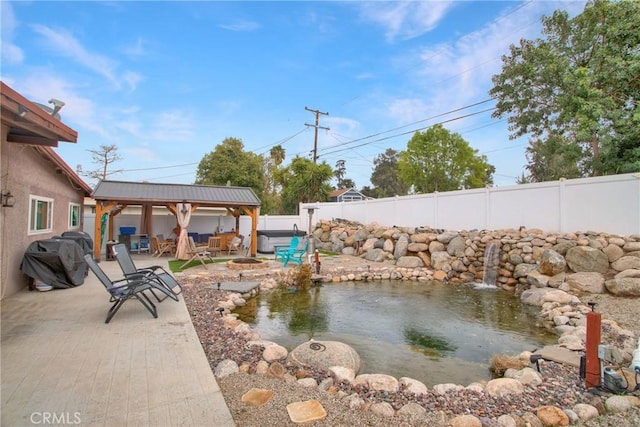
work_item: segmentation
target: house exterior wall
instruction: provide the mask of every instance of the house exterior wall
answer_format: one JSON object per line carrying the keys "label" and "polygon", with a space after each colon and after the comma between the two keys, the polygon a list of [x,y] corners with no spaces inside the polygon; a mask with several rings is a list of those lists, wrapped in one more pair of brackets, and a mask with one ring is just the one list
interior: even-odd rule
{"label": "house exterior wall", "polygon": [[[329,202],[346,202],[362,200],[366,200],[366,196],[356,190],[352,188],[340,194],[334,195],[329,197]],[[344,190],[339,190],[342,191]]]}
{"label": "house exterior wall", "polygon": [[[51,238],[69,230],[69,203],[78,203],[82,207],[84,194],[81,189],[76,190],[64,174],[56,172],[56,166],[30,145],[7,142],[8,127],[3,124],[1,132],[0,159],[1,192],[10,191],[15,198],[15,205],[11,207],[0,207],[0,281],[2,298],[12,295],[28,285],[30,279],[19,270],[24,252],[32,241]],[[40,234],[29,235],[29,200],[30,195],[53,199],[53,231]],[[74,230],[82,230],[82,210],[79,217],[80,225]]]}
{"label": "house exterior wall", "polygon": [[342,194],[338,197],[338,202],[348,202],[360,200],[364,200],[367,198],[359,192],[353,189],[351,189],[346,192]]}

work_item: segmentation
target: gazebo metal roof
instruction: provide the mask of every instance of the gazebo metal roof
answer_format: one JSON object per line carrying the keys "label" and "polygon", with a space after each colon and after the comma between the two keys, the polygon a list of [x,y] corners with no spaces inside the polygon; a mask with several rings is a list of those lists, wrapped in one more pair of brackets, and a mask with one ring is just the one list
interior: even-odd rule
{"label": "gazebo metal roof", "polygon": [[216,186],[180,184],[152,183],[103,180],[96,185],[91,196],[97,201],[115,201],[129,205],[138,205],[145,204],[164,205],[168,203],[178,203],[184,201],[201,206],[234,208],[243,206],[252,207],[260,206],[261,202],[254,192],[250,187]]}

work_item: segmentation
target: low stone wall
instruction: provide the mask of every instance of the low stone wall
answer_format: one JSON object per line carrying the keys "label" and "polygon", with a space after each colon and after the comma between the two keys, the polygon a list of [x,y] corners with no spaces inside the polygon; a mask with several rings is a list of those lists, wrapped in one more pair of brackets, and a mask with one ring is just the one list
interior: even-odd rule
{"label": "low stone wall", "polygon": [[313,236],[316,249],[357,256],[386,265],[393,268],[389,274],[396,277],[408,271],[414,277],[451,282],[481,282],[488,248],[492,245],[497,249],[497,285],[505,289],[520,292],[532,287],[551,287],[573,292],[603,293],[608,291],[619,296],[640,296],[640,235],[621,236],[601,232],[549,233],[539,229],[519,229],[455,231],[439,230],[428,228],[382,227],[374,223],[366,225],[344,220],[322,220],[316,226]]}

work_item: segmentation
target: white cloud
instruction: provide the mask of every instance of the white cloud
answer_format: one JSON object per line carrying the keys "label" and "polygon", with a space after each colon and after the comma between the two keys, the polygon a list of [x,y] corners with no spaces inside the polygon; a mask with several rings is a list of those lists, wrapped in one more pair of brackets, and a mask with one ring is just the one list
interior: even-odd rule
{"label": "white cloud", "polygon": [[[514,6],[480,29],[464,35],[452,42],[433,45],[426,45],[419,51],[406,53],[397,61],[411,78],[413,96],[387,102],[389,115],[397,119],[407,117],[401,123],[419,119],[422,111],[423,118],[468,105],[489,98],[488,92],[492,86],[492,76],[501,72],[502,66],[501,56],[508,53],[510,44],[517,43],[520,38],[534,39],[540,36],[540,18],[542,14],[550,14],[560,5],[549,2],[530,2],[518,8]],[[574,12],[581,10],[583,2],[572,2],[567,5],[572,7]],[[467,114],[472,111],[467,110],[455,114],[460,115]],[[489,108],[491,105],[483,105],[477,109]],[[459,127],[462,122],[474,119],[467,119],[454,125]]]}
{"label": "white cloud", "polygon": [[129,92],[134,92],[140,82],[144,81],[144,77],[140,74],[135,72],[128,71],[122,74],[122,80],[126,83],[129,88]]}
{"label": "white cloud", "polygon": [[116,63],[108,57],[98,54],[90,52],[75,38],[64,29],[55,30],[44,25],[34,24],[31,28],[43,37],[43,40],[53,53],[70,58],[85,67],[104,77],[113,83],[117,83],[117,79],[115,75]]}
{"label": "white cloud", "polygon": [[27,97],[32,101],[48,106],[48,99],[55,98],[65,102],[65,106],[60,110],[60,114],[64,123],[79,131],[82,129],[96,133],[105,136],[109,135],[104,125],[107,121],[104,116],[104,112],[99,109],[93,100],[79,96],[73,86],[63,79],[56,77],[46,70],[39,70],[21,80],[20,87],[15,89]]}
{"label": "white cloud", "polygon": [[407,1],[405,2],[367,2],[359,3],[361,15],[365,18],[382,26],[385,30],[385,34],[387,41],[392,41],[396,39],[411,39],[422,35],[432,30],[445,16],[454,3],[450,2],[443,2]]}
{"label": "white cloud", "polygon": [[131,45],[124,48],[123,51],[125,54],[131,57],[141,57],[145,55],[146,51],[144,47],[144,40],[140,37],[138,37],[135,43]]}
{"label": "white cloud", "polygon": [[398,99],[391,101],[387,108],[388,114],[394,119],[401,123],[410,123],[422,119],[427,115],[429,108],[422,99]]}
{"label": "white cloud", "polygon": [[169,141],[174,142],[181,141],[185,142],[192,141],[194,134],[194,122],[188,115],[181,111],[177,110],[163,112],[157,116],[147,134],[147,139],[155,141]]}
{"label": "white cloud", "polygon": [[148,162],[161,160],[157,154],[157,150],[148,147],[144,144],[137,147],[127,147],[123,148],[123,152],[127,154],[129,158],[138,159],[143,159]]}
{"label": "white cloud", "polygon": [[0,3],[1,19],[1,40],[0,47],[2,60],[12,64],[18,64],[23,62],[24,58],[24,53],[22,49],[13,43],[13,38],[14,32],[18,25],[10,2],[2,1]]}
{"label": "white cloud", "polygon": [[241,32],[245,32],[254,31],[261,28],[261,26],[259,23],[251,21],[238,21],[233,23],[227,24],[221,24],[217,27],[227,30]]}
{"label": "white cloud", "polygon": [[55,29],[43,25],[35,24],[30,27],[41,36],[44,43],[54,54],[69,58],[79,64],[111,82],[119,90],[124,82],[130,92],[134,91],[139,83],[145,79],[141,74],[131,71],[118,72],[118,61],[104,55],[92,52],[85,48],[74,36],[64,29]]}

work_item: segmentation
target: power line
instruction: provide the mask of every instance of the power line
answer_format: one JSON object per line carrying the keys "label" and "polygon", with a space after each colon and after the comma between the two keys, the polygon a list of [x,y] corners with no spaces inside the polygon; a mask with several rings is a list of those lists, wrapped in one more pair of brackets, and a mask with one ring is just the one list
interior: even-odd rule
{"label": "power line", "polygon": [[190,166],[198,164],[198,162],[194,162],[192,163],[180,164],[178,165],[162,166],[146,168],[130,169],[125,169],[118,171],[121,172],[144,171],[149,170],[154,170],[172,168],[187,166]]}
{"label": "power line", "polygon": [[[429,117],[413,122],[394,128],[385,131],[379,132],[366,136],[362,137],[340,144],[327,147],[321,150],[329,150],[341,146],[354,143],[360,141],[378,136],[411,126],[420,123],[430,120],[457,112],[483,104],[493,101],[493,97],[485,100],[481,101],[461,107]],[[399,134],[395,136],[403,135],[404,133]],[[388,138],[384,138],[379,140],[389,139]]]}
{"label": "power line", "polygon": [[[325,156],[331,154],[344,151],[351,149],[360,147],[371,144],[377,142],[390,139],[395,137],[409,134],[432,127],[433,126],[450,122],[458,120],[480,114],[491,111],[496,109],[496,107],[491,108],[468,114],[456,117],[433,124],[419,128],[407,131],[397,134],[378,139],[360,144],[354,147],[344,148],[337,150],[331,151],[324,154]],[[342,145],[346,145],[358,140],[356,140]]]}
{"label": "power line", "polygon": [[[266,148],[271,148],[277,145],[280,145],[285,143],[297,136],[303,132],[308,130],[307,126],[299,131],[287,137],[283,138],[280,140],[272,144],[257,148],[255,151],[259,151]],[[265,154],[268,150],[263,152],[260,154]]]}

